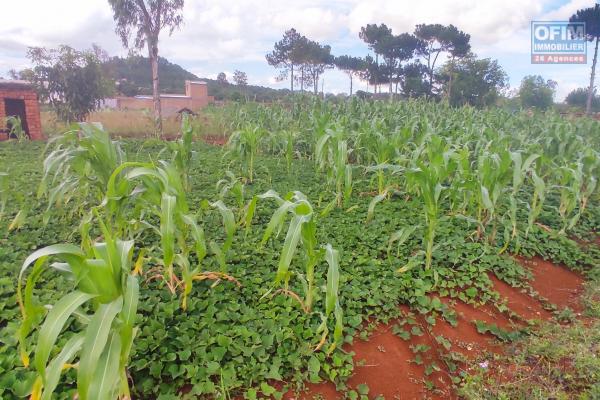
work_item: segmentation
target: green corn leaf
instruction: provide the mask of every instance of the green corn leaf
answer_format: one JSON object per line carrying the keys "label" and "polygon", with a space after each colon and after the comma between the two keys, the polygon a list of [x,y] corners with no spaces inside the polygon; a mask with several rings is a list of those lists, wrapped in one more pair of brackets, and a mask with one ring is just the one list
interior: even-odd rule
{"label": "green corn leaf", "polygon": [[89,389],[88,400],[112,400],[117,398],[117,392],[119,385],[120,361],[119,357],[121,352],[122,345],[120,336],[115,332],[111,333],[107,344],[98,361]]}
{"label": "green corn leaf", "polygon": [[246,207],[246,210],[244,218],[245,233],[245,237],[246,236],[250,233],[252,221],[254,215],[256,210],[258,200],[258,196],[254,196],[250,201]]}
{"label": "green corn leaf", "polygon": [[285,239],[276,275],[276,283],[278,283],[285,279],[287,275],[291,261],[297,249],[298,243],[301,237],[302,227],[303,223],[307,220],[307,216],[294,216],[291,221]]}
{"label": "green corn leaf", "polygon": [[172,265],[173,261],[175,244],[175,232],[176,228],[174,219],[175,217],[176,197],[163,192],[161,202],[161,219],[160,223],[161,241],[164,265],[168,267]]}
{"label": "green corn leaf", "polygon": [[488,189],[484,186],[481,186],[480,188],[482,201],[485,208],[489,210],[493,210],[494,207],[492,202],[490,198]]}
{"label": "green corn leaf", "polygon": [[204,259],[207,253],[205,234],[203,228],[198,225],[195,218],[191,215],[183,214],[182,219],[186,225],[190,226],[192,237],[195,243],[196,254],[199,263]]}
{"label": "green corn leaf", "polygon": [[133,342],[133,335],[139,298],[139,285],[138,278],[131,274],[127,276],[126,286],[124,296],[123,307],[120,315],[123,325],[121,328],[121,343],[122,347],[121,356],[121,364],[125,364],[129,356],[129,352]]}
{"label": "green corn leaf", "polygon": [[50,354],[59,334],[74,311],[87,301],[94,297],[94,295],[76,291],[66,295],[54,305],[48,314],[39,332],[39,338],[36,348],[34,362],[39,374],[45,379],[45,370]]}
{"label": "green corn leaf", "polygon": [[327,244],[326,249],[325,258],[328,265],[326,292],[326,316],[329,316],[334,310],[338,299],[340,274],[339,273],[339,252],[332,248],[331,244]]}
{"label": "green corn leaf", "polygon": [[77,352],[81,349],[84,339],[82,333],[74,336],[63,346],[61,351],[49,364],[46,370],[46,377],[41,400],[51,400],[52,395],[58,384],[65,364],[71,362]]}
{"label": "green corn leaf", "polygon": [[388,241],[388,257],[390,256],[391,250],[392,245],[397,242],[397,246],[399,247],[404,244],[415,230],[417,226],[412,226],[410,227],[406,227],[399,230],[393,233]]}
{"label": "green corn leaf", "polygon": [[232,243],[235,234],[236,228],[235,217],[231,209],[226,206],[221,200],[216,201],[218,202],[211,203],[211,206],[219,211],[221,215],[226,234],[226,240],[223,246],[223,252],[226,253],[229,249]]}
{"label": "green corn leaf", "polygon": [[97,311],[92,318],[85,332],[85,338],[82,349],[82,355],[80,359],[79,368],[77,379],[77,385],[80,398],[85,399],[90,392],[90,387],[100,359],[105,350],[111,329],[112,324],[117,314],[121,311],[123,304],[123,298],[120,297],[108,304],[101,304]]}
{"label": "green corn leaf", "polygon": [[386,199],[388,194],[388,193],[387,189],[384,193],[378,195],[373,198],[369,204],[368,208],[367,217],[367,223],[371,221],[373,218],[376,205]]}
{"label": "green corn leaf", "polygon": [[261,241],[261,247],[265,244],[271,236],[276,228],[279,230],[283,224],[285,220],[288,211],[294,204],[286,201],[274,212],[266,228]]}
{"label": "green corn leaf", "polygon": [[53,255],[68,254],[76,256],[83,257],[84,255],[83,251],[79,247],[69,244],[55,244],[37,250],[27,257],[20,269],[19,278],[20,282],[24,273],[29,266],[39,258]]}

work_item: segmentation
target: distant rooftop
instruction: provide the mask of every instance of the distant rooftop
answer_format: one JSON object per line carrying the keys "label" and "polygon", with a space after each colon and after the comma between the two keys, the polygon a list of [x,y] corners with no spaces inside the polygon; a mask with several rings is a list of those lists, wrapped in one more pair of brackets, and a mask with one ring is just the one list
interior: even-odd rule
{"label": "distant rooftop", "polygon": [[0,89],[33,89],[33,85],[30,82],[22,80],[12,80],[0,79]]}
{"label": "distant rooftop", "polygon": [[208,83],[204,81],[186,81],[192,84],[200,84],[205,85]]}

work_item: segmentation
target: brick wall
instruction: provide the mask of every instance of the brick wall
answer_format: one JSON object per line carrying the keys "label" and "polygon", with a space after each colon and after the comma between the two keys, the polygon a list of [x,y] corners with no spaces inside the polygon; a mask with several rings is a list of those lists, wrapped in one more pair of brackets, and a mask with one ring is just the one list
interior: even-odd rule
{"label": "brick wall", "polygon": [[[42,133],[39,105],[37,94],[32,89],[12,89],[0,87],[0,124],[4,127],[4,121],[6,117],[6,113],[4,99],[13,99],[24,100],[27,119],[28,132],[27,132],[32,140],[44,140],[45,138]],[[6,139],[6,135],[0,135],[0,140]]]}
{"label": "brick wall", "polygon": [[[172,115],[184,108],[196,111],[206,106],[214,101],[214,96],[208,96],[207,85],[204,83],[186,81],[185,85],[186,95],[161,95],[161,106],[164,116]],[[144,109],[153,110],[153,101],[150,95],[142,98],[130,97],[120,97],[116,99],[116,105],[118,109],[128,109],[135,110]]]}

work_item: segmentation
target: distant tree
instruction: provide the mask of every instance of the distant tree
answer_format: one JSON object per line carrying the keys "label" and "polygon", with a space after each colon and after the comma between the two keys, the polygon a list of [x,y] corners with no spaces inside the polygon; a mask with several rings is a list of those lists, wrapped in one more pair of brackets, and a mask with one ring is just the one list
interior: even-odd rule
{"label": "distant tree", "polygon": [[385,67],[381,65],[379,65],[373,57],[368,54],[365,58],[365,69],[359,73],[360,78],[367,81],[368,85],[374,85],[374,93],[377,93],[377,85],[381,83],[385,83],[387,78],[387,73]]}
{"label": "distant tree", "polygon": [[[426,61],[427,70],[429,79],[429,95],[433,94],[435,67],[439,57],[442,53],[448,53],[453,63],[455,59],[467,56],[470,51],[470,35],[459,30],[453,25],[446,26],[439,24],[421,24],[416,26],[414,35],[422,41],[422,45],[417,48],[418,55],[422,56]],[[452,83],[452,76],[450,76],[448,91],[450,94]]]}
{"label": "distant tree", "polygon": [[305,62],[306,68],[313,86],[313,91],[315,95],[318,93],[319,78],[326,69],[333,68],[335,59],[331,52],[331,47],[328,45],[322,45],[314,41],[309,41],[307,46]]}
{"label": "distant tree", "polygon": [[104,99],[112,94],[113,88],[111,81],[105,76],[101,65],[101,58],[103,54],[100,48],[96,46],[91,50],[79,51],[65,45],[63,45],[56,49],[48,49],[41,47],[30,47],[27,52],[27,56],[33,64],[33,68],[21,72],[18,77],[33,82],[42,100],[48,102],[61,120],[68,122],[85,120],[88,115],[99,107]]}
{"label": "distant tree", "polygon": [[[158,43],[161,30],[168,29],[170,35],[183,21],[182,11],[184,4],[184,0],[108,0],[113,12],[113,16],[117,24],[116,30],[125,48],[141,49],[147,46],[149,57],[151,62],[155,128],[157,135],[162,135],[162,117],[159,86],[158,55]],[[130,40],[133,35],[133,41]]]}
{"label": "distant tree", "polygon": [[16,80],[23,80],[33,82],[35,79],[34,75],[34,71],[30,68],[29,68],[18,71],[14,69],[9,69],[8,74],[9,79]]}
{"label": "distant tree", "polygon": [[224,72],[220,72],[217,76],[217,82],[224,85],[224,84],[228,84],[227,78],[225,73]]}
{"label": "distant tree", "polygon": [[353,90],[353,77],[358,76],[366,71],[367,65],[365,60],[359,57],[355,57],[346,55],[335,57],[334,62],[335,66],[340,70],[344,72],[349,76],[350,80],[350,96],[352,96]]}
{"label": "distant tree", "polygon": [[[566,96],[565,101],[568,105],[580,108],[585,110],[587,106],[587,101],[589,90],[589,88],[577,88],[572,91]],[[595,91],[592,99],[591,108],[594,111],[598,111],[600,108],[600,96],[596,95],[596,91]]]}
{"label": "distant tree", "polygon": [[244,71],[235,70],[234,72],[233,79],[236,85],[243,87],[247,86],[247,75]]}
{"label": "distant tree", "polygon": [[377,71],[377,73],[373,74],[374,82],[372,83],[375,88],[376,93],[379,82],[379,78],[381,78],[383,74],[381,74],[382,70],[379,65],[379,57],[382,53],[382,43],[392,35],[391,29],[384,24],[376,25],[378,24],[368,24],[364,27],[361,27],[359,34],[359,38],[364,41],[375,54],[375,59],[371,66],[372,71]]}
{"label": "distant tree", "polygon": [[531,75],[523,78],[518,92],[518,96],[522,107],[529,108],[534,107],[538,109],[545,110],[553,105],[553,99],[557,84],[555,81],[549,80],[544,80],[540,75]]}
{"label": "distant tree", "polygon": [[508,77],[497,61],[488,58],[484,59],[478,59],[473,55],[469,56],[453,62],[448,61],[442,68],[438,77],[439,81],[444,85],[443,90],[450,82],[450,76],[453,76],[452,83],[454,88],[450,93],[448,100],[452,106],[457,106],[470,105],[478,107],[483,107],[495,104],[499,98],[501,91],[507,88],[508,84]]}
{"label": "distant tree", "polygon": [[293,28],[286,31],[282,39],[274,44],[274,50],[265,56],[268,64],[280,70],[279,80],[283,80],[287,78],[290,73],[290,86],[292,94],[294,90],[294,67],[298,65],[302,59],[302,51],[298,51],[300,46],[307,39]]}
{"label": "distant tree", "polygon": [[586,113],[589,114],[591,113],[593,97],[595,88],[594,82],[595,78],[595,73],[597,62],[598,52],[600,37],[600,4],[596,4],[594,7],[578,10],[575,14],[570,17],[570,22],[585,22],[585,29],[587,40],[591,42],[595,40],[595,46],[591,72],[590,77],[590,83],[588,89],[588,95],[586,103]]}
{"label": "distant tree", "polygon": [[427,68],[418,60],[415,61],[402,67],[402,76],[403,78],[400,83],[403,95],[410,98],[422,97],[428,95]]}
{"label": "distant tree", "polygon": [[377,44],[378,49],[383,56],[386,64],[385,71],[388,75],[387,78],[389,85],[390,98],[393,94],[393,84],[396,83],[396,94],[402,71],[402,62],[412,58],[416,50],[422,48],[422,42],[413,35],[407,33],[403,33],[399,35],[394,35],[384,36],[382,40]]}

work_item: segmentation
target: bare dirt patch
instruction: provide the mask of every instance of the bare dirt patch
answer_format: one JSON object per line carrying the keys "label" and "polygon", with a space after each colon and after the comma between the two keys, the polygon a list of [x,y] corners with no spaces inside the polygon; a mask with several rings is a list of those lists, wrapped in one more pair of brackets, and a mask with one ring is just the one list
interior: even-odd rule
{"label": "bare dirt patch", "polygon": [[[486,353],[501,353],[506,347],[489,334],[479,334],[473,321],[483,321],[488,324],[496,324],[500,329],[511,330],[523,325],[525,320],[550,320],[553,314],[544,309],[541,301],[529,295],[525,289],[515,288],[490,275],[496,290],[506,302],[508,308],[523,319],[513,318],[491,306],[475,307],[469,304],[449,299],[441,300],[456,311],[458,324],[454,327],[444,320],[437,320],[429,332],[426,328],[427,324],[422,317],[418,318],[420,325],[424,327],[422,336],[412,336],[407,342],[392,332],[395,322],[378,326],[366,342],[357,338],[346,350],[354,352],[355,372],[348,382],[349,386],[354,389],[361,384],[369,385],[369,399],[381,395],[388,399],[456,399],[457,395],[452,387],[451,376],[440,354],[440,345],[434,338],[442,336],[452,344],[451,351],[461,354],[467,362],[459,363],[459,369],[468,369],[474,367],[467,361],[475,359]],[[578,312],[583,309],[579,299],[583,291],[583,278],[574,272],[538,258],[530,259],[517,258],[520,262],[533,272],[534,279],[530,284],[541,296],[560,308],[568,307]],[[337,393],[332,383],[307,384],[307,391],[297,394],[291,393],[285,394],[284,399],[310,400],[318,396],[326,400],[343,399],[343,394]],[[423,345],[431,348],[422,354],[423,364],[415,364],[415,353],[410,346]],[[440,370],[426,375],[426,365],[436,364]],[[435,385],[435,391],[426,389],[424,384],[426,380]]]}

